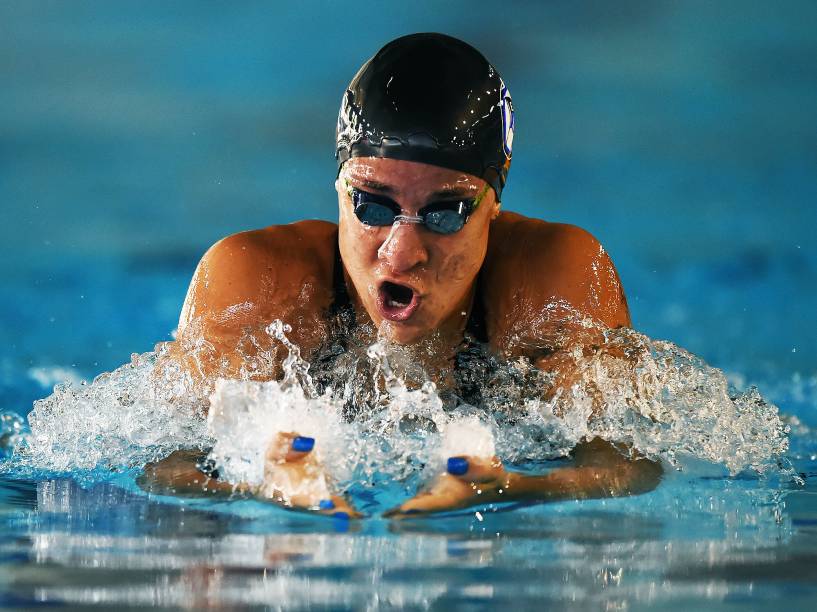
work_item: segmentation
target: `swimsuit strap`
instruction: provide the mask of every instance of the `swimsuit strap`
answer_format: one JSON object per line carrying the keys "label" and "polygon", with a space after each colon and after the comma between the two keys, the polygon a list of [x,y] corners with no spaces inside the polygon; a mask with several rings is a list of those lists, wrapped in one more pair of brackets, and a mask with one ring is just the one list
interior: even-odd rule
{"label": "swimsuit strap", "polygon": [[335,315],[340,314],[351,307],[351,302],[343,273],[343,265],[339,250],[339,246],[336,242],[335,249],[335,257],[333,273],[333,289],[334,299],[330,308],[330,314]]}
{"label": "swimsuit strap", "polygon": [[481,274],[477,280],[475,295],[470,314],[465,329],[466,334],[472,336],[477,342],[484,343],[488,343],[487,328],[485,320],[485,310],[482,298],[481,283]]}

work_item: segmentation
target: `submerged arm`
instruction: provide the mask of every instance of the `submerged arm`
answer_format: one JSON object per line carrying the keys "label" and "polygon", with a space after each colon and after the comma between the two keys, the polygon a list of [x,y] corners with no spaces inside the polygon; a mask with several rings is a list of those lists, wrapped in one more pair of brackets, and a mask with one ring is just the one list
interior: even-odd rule
{"label": "submerged arm", "polygon": [[315,443],[314,439],[302,437],[292,433],[279,433],[269,445],[265,458],[264,481],[261,485],[255,486],[245,483],[234,484],[220,478],[213,465],[209,466],[205,451],[176,451],[161,461],[146,465],[143,475],[136,480],[141,488],[150,493],[165,495],[206,496],[220,496],[224,497],[249,496],[272,502],[288,509],[305,510],[338,516],[340,512],[348,518],[360,516],[342,496],[334,495],[330,492],[330,479],[316,454],[312,452]]}
{"label": "submerged arm", "polygon": [[148,464],[145,468],[143,474],[137,478],[137,484],[146,492],[155,494],[193,496],[212,495],[229,496],[247,494],[251,493],[251,487],[243,483],[235,485],[218,479],[218,474],[206,469],[207,453],[203,451],[187,450],[180,450],[172,453],[163,460]]}
{"label": "submerged arm", "polygon": [[590,442],[578,444],[574,451],[576,466],[556,469],[547,474],[538,476],[529,476],[511,472],[507,473],[507,487],[512,496],[519,499],[544,499],[549,500],[598,498],[634,495],[651,491],[659,484],[662,473],[660,464],[643,457],[627,458],[614,445],[597,438]]}
{"label": "submerged arm", "polygon": [[525,501],[553,501],[613,497],[641,494],[653,490],[660,482],[662,471],[660,464],[641,457],[629,459],[610,443],[597,438],[590,442],[578,444],[574,452],[575,466],[556,469],[544,475],[529,475],[507,471],[497,458],[457,457],[449,459],[448,472],[439,477],[429,488],[386,514],[397,519],[414,514],[442,512],[498,502]]}

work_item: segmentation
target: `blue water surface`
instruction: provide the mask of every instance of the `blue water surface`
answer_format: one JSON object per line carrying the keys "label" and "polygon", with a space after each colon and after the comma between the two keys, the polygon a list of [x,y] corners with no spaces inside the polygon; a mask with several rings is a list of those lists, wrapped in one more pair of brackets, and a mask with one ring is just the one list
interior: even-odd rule
{"label": "blue water surface", "polygon": [[502,206],[512,211],[586,227],[602,241],[619,268],[637,328],[654,338],[670,339],[724,370],[739,389],[753,384],[794,421],[790,457],[806,484],[672,474],[656,491],[638,498],[545,505],[397,524],[375,518],[352,524],[290,513],[255,502],[206,503],[145,496],[127,473],[115,481],[82,486],[67,476],[28,479],[0,476],[0,606],[22,608],[42,605],[348,609],[405,607],[409,609],[578,607],[584,609],[752,609],[785,599],[788,609],[813,609],[817,598],[817,488],[817,365],[817,252],[812,235],[817,224],[817,4],[793,0],[780,6],[761,2],[496,2],[114,3],[91,0],[80,2],[21,1],[0,3],[0,374],[0,408],[23,415],[63,377],[90,378],[171,337],[194,265],[210,243],[232,232],[305,218],[335,219],[333,133],[341,92],[360,64],[390,38],[413,31],[442,31],[472,42],[494,62],[510,87],[517,115],[513,166]]}

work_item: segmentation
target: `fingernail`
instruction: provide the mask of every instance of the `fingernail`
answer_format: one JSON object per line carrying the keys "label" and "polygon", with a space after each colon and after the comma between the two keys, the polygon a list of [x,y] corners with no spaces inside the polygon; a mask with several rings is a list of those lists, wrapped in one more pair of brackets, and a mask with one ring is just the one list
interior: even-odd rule
{"label": "fingernail", "polygon": [[319,505],[319,509],[322,510],[330,510],[334,508],[335,506],[334,502],[330,499],[323,499],[325,500],[320,500]]}
{"label": "fingernail", "polygon": [[337,519],[344,520],[349,520],[350,518],[349,514],[345,512],[339,511],[340,512],[335,512],[332,516]]}
{"label": "fingernail", "polygon": [[298,436],[293,439],[292,444],[292,450],[299,452],[310,452],[314,447],[315,439],[310,437]]}
{"label": "fingernail", "polygon": [[449,474],[460,476],[458,475],[463,475],[468,471],[469,467],[467,459],[460,457],[450,457],[447,462],[447,470]]}

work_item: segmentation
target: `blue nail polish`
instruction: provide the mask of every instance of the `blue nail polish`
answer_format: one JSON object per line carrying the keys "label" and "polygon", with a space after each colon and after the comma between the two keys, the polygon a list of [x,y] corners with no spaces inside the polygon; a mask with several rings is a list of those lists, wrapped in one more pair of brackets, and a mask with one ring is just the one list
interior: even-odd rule
{"label": "blue nail polish", "polygon": [[330,510],[334,508],[335,506],[334,502],[330,499],[323,499],[325,500],[320,500],[319,505],[319,509],[322,510]]}
{"label": "blue nail polish", "polygon": [[407,515],[411,515],[420,514],[421,512],[420,510],[416,509],[409,509],[403,512],[403,514]]}
{"label": "blue nail polish", "polygon": [[310,452],[314,447],[315,439],[310,437],[298,436],[293,439],[292,444],[292,450],[299,452]]}
{"label": "blue nail polish", "polygon": [[467,459],[460,457],[450,457],[447,462],[447,469],[448,473],[458,476],[463,475],[468,471],[469,467]]}
{"label": "blue nail polish", "polygon": [[345,512],[339,511],[340,512],[335,512],[332,516],[337,519],[344,520],[348,521],[350,518],[349,514]]}

